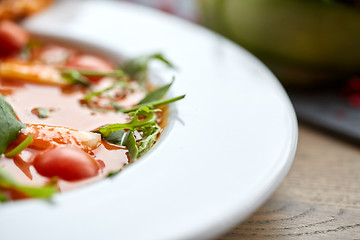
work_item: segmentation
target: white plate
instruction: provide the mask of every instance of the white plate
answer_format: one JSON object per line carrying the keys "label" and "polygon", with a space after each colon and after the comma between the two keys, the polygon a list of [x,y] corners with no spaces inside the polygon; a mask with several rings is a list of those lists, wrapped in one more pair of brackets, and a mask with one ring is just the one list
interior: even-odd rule
{"label": "white plate", "polygon": [[[155,148],[141,160],[126,169],[116,177],[83,188],[58,195],[54,199],[54,204],[33,200],[10,203],[0,207],[0,239],[50,239],[54,240],[75,239],[208,239],[223,233],[245,218],[259,207],[276,188],[289,170],[295,153],[297,141],[297,122],[292,106],[284,90],[268,69],[250,54],[227,40],[207,30],[159,12],[127,3],[100,1],[80,2],[59,2],[52,8],[26,22],[25,26],[34,32],[79,39],[113,50],[115,54],[133,56],[160,51],[170,58],[178,68],[172,95],[188,94],[185,99],[175,104],[167,131]],[[169,79],[169,73],[160,71],[161,79]]]}

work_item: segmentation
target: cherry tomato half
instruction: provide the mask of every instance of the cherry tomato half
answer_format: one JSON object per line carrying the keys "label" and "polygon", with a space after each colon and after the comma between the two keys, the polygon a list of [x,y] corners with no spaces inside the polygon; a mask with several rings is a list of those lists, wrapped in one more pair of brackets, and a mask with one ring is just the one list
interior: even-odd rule
{"label": "cherry tomato half", "polygon": [[69,181],[76,181],[81,180],[92,177],[97,175],[100,167],[97,161],[87,153],[80,149],[76,147],[70,146],[60,146],[55,148],[49,149],[39,153],[35,156],[33,164],[38,173],[43,176],[51,178],[52,177],[58,177],[61,179]]}
{"label": "cherry tomato half", "polygon": [[20,50],[29,40],[29,35],[22,27],[15,23],[7,20],[5,20],[0,22],[0,56],[6,56],[14,53],[15,52]]}

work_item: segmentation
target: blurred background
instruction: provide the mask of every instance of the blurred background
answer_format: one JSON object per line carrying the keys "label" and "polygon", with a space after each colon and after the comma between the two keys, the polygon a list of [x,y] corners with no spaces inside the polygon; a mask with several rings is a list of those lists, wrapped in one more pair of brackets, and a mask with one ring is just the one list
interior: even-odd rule
{"label": "blurred background", "polygon": [[328,131],[356,143],[360,143],[360,0],[180,0],[125,0],[150,6],[205,26],[221,34],[245,48],[255,55],[269,67],[272,72],[276,75],[288,92],[300,120]]}

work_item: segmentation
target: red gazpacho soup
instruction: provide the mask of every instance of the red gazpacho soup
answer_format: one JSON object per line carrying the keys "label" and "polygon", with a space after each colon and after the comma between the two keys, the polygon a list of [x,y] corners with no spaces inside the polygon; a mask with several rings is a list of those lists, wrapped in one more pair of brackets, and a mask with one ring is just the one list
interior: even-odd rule
{"label": "red gazpacho soup", "polygon": [[148,63],[154,60],[160,61],[172,68],[172,64],[159,53],[132,59],[119,63],[100,55],[82,51],[65,43],[33,37],[16,23],[3,20],[0,24],[0,201],[4,202],[24,198],[50,198],[53,194],[75,188],[113,175],[146,153],[156,142],[167,122],[167,104],[182,99],[185,95],[168,99],[164,98],[172,83],[156,88],[150,84],[147,77]]}

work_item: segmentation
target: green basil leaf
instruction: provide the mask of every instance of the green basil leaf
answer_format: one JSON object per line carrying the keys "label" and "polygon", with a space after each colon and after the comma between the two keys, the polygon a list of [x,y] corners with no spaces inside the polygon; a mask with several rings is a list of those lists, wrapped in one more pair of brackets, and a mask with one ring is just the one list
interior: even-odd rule
{"label": "green basil leaf", "polygon": [[127,141],[125,140],[129,137],[127,135],[131,132],[124,129],[121,130],[114,132],[112,132],[109,136],[104,138],[107,141],[114,144],[122,146],[126,146],[123,144]]}
{"label": "green basil leaf", "polygon": [[159,100],[164,97],[173,83],[174,82],[174,78],[171,83],[158,88],[154,90],[149,92],[138,104],[138,105],[147,104],[145,103],[153,102]]}
{"label": "green basil leaf", "polygon": [[[101,133],[102,137],[106,140],[117,145],[126,146],[129,152],[130,158],[130,163],[134,161],[138,157],[148,151],[154,143],[161,128],[157,124],[156,110],[146,107],[142,107],[133,113],[133,118],[130,122],[121,124],[114,124],[102,127],[95,131]],[[135,130],[143,133],[143,138],[137,145],[134,135]],[[144,118],[146,119],[139,120],[139,117]]]}
{"label": "green basil leaf", "polygon": [[136,144],[136,140],[134,136],[134,132],[129,130],[127,131],[123,129],[115,132],[112,132],[109,136],[104,138],[105,140],[109,142],[117,145],[124,146],[128,149],[130,157],[130,163],[134,161],[137,157],[138,153],[138,148]]}
{"label": "green basil leaf", "polygon": [[20,130],[25,127],[25,125],[17,120],[16,116],[13,109],[10,105],[1,94],[0,97],[0,149],[0,155],[3,154],[10,143],[15,140]]}
{"label": "green basil leaf", "polygon": [[137,146],[136,144],[136,140],[134,136],[134,132],[133,131],[129,131],[128,138],[126,140],[125,145],[129,152],[130,158],[130,163],[132,163],[138,156],[139,151]]}

